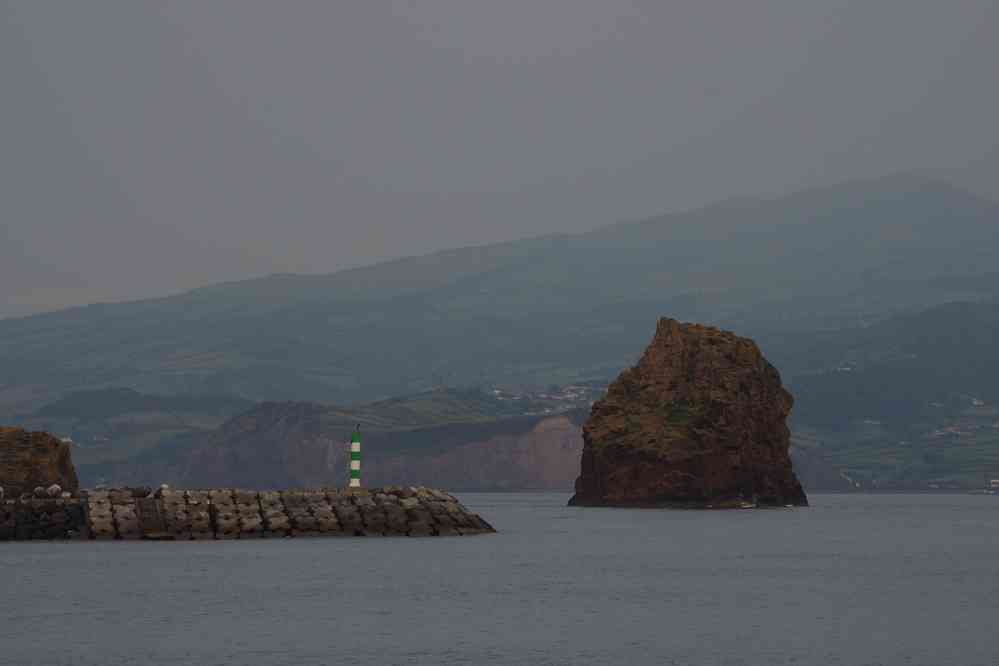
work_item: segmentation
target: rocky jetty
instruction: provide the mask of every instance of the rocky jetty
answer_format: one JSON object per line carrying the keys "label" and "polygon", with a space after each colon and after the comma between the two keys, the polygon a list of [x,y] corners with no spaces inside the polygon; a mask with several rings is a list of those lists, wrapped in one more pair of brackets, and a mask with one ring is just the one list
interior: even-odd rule
{"label": "rocky jetty", "polygon": [[668,506],[718,508],[760,506],[808,505],[805,494],[793,471],[789,455],[790,433],[785,422],[794,400],[783,387],[777,370],[765,359],[753,341],[719,329],[662,318],[658,323],[655,336],[636,366],[624,371],[610,386],[605,398],[595,403],[583,430],[584,445],[576,491],[569,504],[581,506]]}
{"label": "rocky jetty", "polygon": [[35,495],[38,488],[48,491],[53,485],[59,486],[59,491],[52,490],[57,495],[64,491],[72,493],[78,490],[78,480],[71,458],[70,445],[44,432],[29,432],[19,428],[0,427],[0,494],[0,499],[15,499],[25,494]]}
{"label": "rocky jetty", "polygon": [[117,540],[191,540],[339,536],[460,536],[493,533],[493,527],[447,492],[423,487],[389,487],[368,489],[340,489],[334,488],[259,492],[235,489],[187,490],[132,488],[82,491],[78,497],[26,497],[0,502],[0,540],[80,539]]}
{"label": "rocky jetty", "polygon": [[319,488],[299,490],[265,491],[219,488],[204,490],[174,490],[165,485],[154,490],[144,487],[86,490],[77,492],[77,480],[67,444],[44,433],[32,433],[4,427],[0,431],[0,479],[15,492],[0,493],[0,540],[83,539],[123,539],[186,540],[326,536],[453,536],[489,533],[496,531],[487,522],[464,507],[453,495],[430,487],[390,486],[379,488]]}

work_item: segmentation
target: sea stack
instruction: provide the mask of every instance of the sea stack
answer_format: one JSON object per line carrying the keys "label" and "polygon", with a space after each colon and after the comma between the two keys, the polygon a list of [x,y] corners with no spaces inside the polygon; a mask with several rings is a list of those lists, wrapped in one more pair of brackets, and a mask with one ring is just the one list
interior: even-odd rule
{"label": "sea stack", "polygon": [[807,498],[793,471],[789,455],[790,435],[786,422],[794,400],[783,386],[778,371],[765,359],[753,341],[716,328],[663,318],[658,323],[655,336],[636,366],[626,370],[609,386],[606,396],[595,404],[583,429],[584,444],[580,473],[570,505],[582,506],[681,507],[726,508],[757,506],[807,506]]}

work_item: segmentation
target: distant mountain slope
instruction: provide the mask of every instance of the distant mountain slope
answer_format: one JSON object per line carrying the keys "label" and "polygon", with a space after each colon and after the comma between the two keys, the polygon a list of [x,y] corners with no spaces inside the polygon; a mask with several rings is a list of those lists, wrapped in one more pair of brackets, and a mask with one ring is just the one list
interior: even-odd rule
{"label": "distant mountain slope", "polygon": [[[910,418],[926,407],[918,402],[947,402],[961,395],[995,402],[999,401],[999,303],[976,303],[961,302],[946,304],[915,313],[898,315],[868,327],[813,335],[813,342],[824,345],[826,370],[819,373],[803,373],[795,379],[795,385],[805,392],[816,391],[821,384],[828,394],[826,402],[834,404],[840,417],[853,414],[885,416],[897,412],[899,417]],[[820,419],[817,405],[806,404],[799,410],[803,418]],[[854,404],[865,404],[870,411],[859,411],[849,408]],[[886,385],[894,377],[896,383]]]}
{"label": "distant mountain slope", "polygon": [[30,430],[50,432],[60,437],[69,437],[74,441],[73,458],[81,476],[87,477],[89,470],[101,470],[116,462],[133,460],[147,450],[163,445],[170,446],[174,440],[212,431],[234,416],[250,409],[255,403],[230,396],[206,395],[158,395],[142,394],[130,389],[110,388],[72,393],[31,413],[12,420],[13,424]]}
{"label": "distant mountain slope", "polygon": [[[983,478],[999,476],[999,327],[999,303],[951,303],[910,314],[897,315],[866,327],[788,335],[781,351],[794,354],[809,350],[806,363],[815,369],[789,378],[789,385],[796,398],[793,417],[795,467],[807,488],[829,490],[885,488],[979,487]],[[488,393],[472,390],[435,391],[351,408],[334,408],[305,403],[268,403],[230,421],[182,455],[187,462],[177,467],[177,478],[188,483],[236,483],[266,486],[276,477],[287,483],[323,483],[339,480],[345,470],[344,442],[356,422],[362,423],[368,472],[380,483],[406,482],[407,477],[463,489],[569,489],[580,457],[580,425],[589,412],[581,408],[564,415],[523,414],[542,410],[529,402],[500,400]]]}
{"label": "distant mountain slope", "polygon": [[818,438],[825,458],[861,481],[879,480],[880,485],[923,484],[932,479],[967,486],[981,485],[983,479],[999,477],[999,303],[950,303],[920,312],[896,316],[868,327],[813,334],[796,346],[782,346],[783,354],[800,353],[805,344],[811,346],[810,362],[819,369],[791,377],[790,388],[797,398],[793,414],[794,430]]}
{"label": "distant mountain slope", "polygon": [[[267,485],[339,483],[345,471],[344,444],[356,423],[363,427],[367,475],[381,483],[422,482],[467,489],[569,489],[578,469],[579,427],[600,387],[516,394],[470,389],[439,389],[350,407],[298,402],[250,403],[221,396],[154,396],[116,389],[71,394],[19,422],[23,425],[74,436],[74,456],[83,482]],[[930,486],[978,487],[984,478],[999,477],[999,318],[999,303],[947,303],[915,313],[896,315],[870,325],[832,331],[792,332],[761,342],[777,352],[779,366],[805,369],[783,375],[796,400],[792,416],[796,467],[810,490],[882,487],[924,489]]]}
{"label": "distant mountain slope", "polygon": [[940,278],[981,274],[999,265],[999,207],[945,184],[902,177],[843,185],[768,201],[741,201],[630,224],[620,224],[576,236],[557,236],[443,252],[322,276],[280,276],[209,287],[171,298],[89,307],[0,322],[0,414],[29,411],[67,391],[120,385],[147,392],[230,394],[252,399],[306,399],[347,404],[423,390],[442,380],[453,384],[557,382],[608,376],[630,361],[658,315],[722,324],[744,334],[776,337],[786,331],[840,328],[967,296],[968,288]]}
{"label": "distant mountain slope", "polygon": [[111,419],[128,414],[158,412],[178,415],[193,414],[203,415],[234,414],[246,410],[253,404],[248,401],[230,396],[208,395],[151,395],[124,388],[111,388],[100,390],[82,391],[66,395],[57,401],[42,407],[33,414],[34,418],[80,422]]}

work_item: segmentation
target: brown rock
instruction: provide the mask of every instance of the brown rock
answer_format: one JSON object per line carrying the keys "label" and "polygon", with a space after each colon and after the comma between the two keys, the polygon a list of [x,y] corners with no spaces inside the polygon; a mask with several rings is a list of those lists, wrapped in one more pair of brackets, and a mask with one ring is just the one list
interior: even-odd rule
{"label": "brown rock", "polygon": [[7,496],[14,497],[27,492],[33,492],[36,487],[42,487],[43,492],[55,483],[63,490],[76,493],[78,489],[78,482],[71,458],[70,445],[44,432],[30,432],[17,428],[0,427],[0,486],[4,487]]}
{"label": "brown rock", "polygon": [[763,356],[753,341],[718,329],[664,318],[659,321],[655,337],[636,366],[624,371],[609,387],[606,396],[595,404],[583,429],[584,445],[581,468],[571,506],[676,506],[715,507],[807,505],[806,496],[793,472],[789,456],[790,434],[785,422],[794,398],[783,388],[778,372]]}

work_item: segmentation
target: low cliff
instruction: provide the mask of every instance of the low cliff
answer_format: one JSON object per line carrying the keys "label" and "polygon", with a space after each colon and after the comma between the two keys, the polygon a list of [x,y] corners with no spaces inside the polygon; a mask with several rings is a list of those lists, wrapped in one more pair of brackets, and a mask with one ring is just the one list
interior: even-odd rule
{"label": "low cliff", "polygon": [[569,504],[616,506],[684,506],[807,505],[806,496],[793,472],[789,455],[790,433],[785,422],[794,401],[783,387],[778,372],[763,356],[753,341],[718,329],[664,318],[659,321],[655,336],[636,366],[624,371],[610,386],[605,397],[594,405],[583,430],[584,445],[576,491]]}
{"label": "low cliff", "polygon": [[[474,423],[456,423],[432,426],[381,428],[374,424],[363,427],[363,479],[373,485],[416,484],[463,490],[565,490],[571,488],[577,472],[582,443],[580,432],[583,412],[544,416],[519,416]],[[162,468],[157,468],[159,477],[148,482],[163,480],[186,487],[226,485],[257,488],[336,485],[344,483],[348,467],[346,442],[354,425],[331,417],[329,408],[309,403],[268,403],[234,419],[184,453],[172,477],[162,475]]]}
{"label": "low cliff", "polygon": [[78,481],[71,457],[70,445],[44,432],[29,432],[18,428],[0,427],[0,485],[6,498],[15,498],[24,493],[31,493],[37,486],[48,487],[53,484],[59,485],[63,491],[74,492],[78,489]]}

